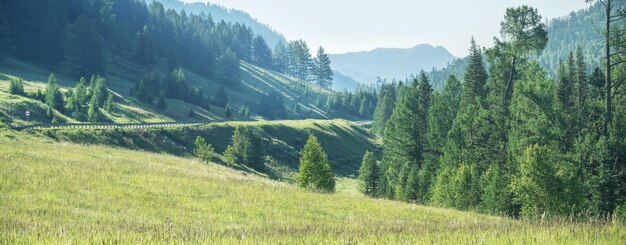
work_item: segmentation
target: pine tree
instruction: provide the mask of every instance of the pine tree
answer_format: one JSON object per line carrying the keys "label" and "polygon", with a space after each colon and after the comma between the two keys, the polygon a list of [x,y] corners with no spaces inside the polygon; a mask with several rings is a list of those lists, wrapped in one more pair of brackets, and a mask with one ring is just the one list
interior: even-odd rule
{"label": "pine tree", "polygon": [[413,166],[421,166],[423,159],[423,152],[422,137],[420,134],[420,125],[416,123],[420,114],[420,102],[418,90],[418,81],[414,80],[410,85],[404,87],[399,93],[399,101],[397,106],[394,110],[385,128],[383,140],[383,169],[385,172],[387,184],[386,196],[390,198],[395,198],[408,201],[407,197],[403,196],[405,188],[406,180],[410,171]]}
{"label": "pine tree", "polygon": [[110,113],[111,112],[114,110],[115,106],[114,100],[113,98],[113,94],[111,93],[108,94],[107,99],[104,105],[104,110]]}
{"label": "pine tree", "polygon": [[261,170],[263,167],[262,154],[262,147],[261,138],[250,129],[248,128],[239,126],[234,130],[232,138],[232,144],[230,145],[232,157],[233,158],[231,164],[239,164],[248,166],[258,170]]}
{"label": "pine tree", "polygon": [[232,112],[230,106],[227,104],[224,111],[224,116],[228,119],[230,119],[232,116]]}
{"label": "pine tree", "polygon": [[473,37],[472,37],[470,49],[469,62],[464,74],[463,104],[473,103],[476,98],[483,102],[486,97],[485,86],[488,76],[486,70],[484,66],[482,53],[480,49],[476,44]]}
{"label": "pine tree", "polygon": [[359,190],[365,195],[375,197],[378,193],[378,186],[381,176],[380,170],[375,156],[373,152],[366,151],[364,156],[360,167],[358,172],[359,186]]}
{"label": "pine tree", "polygon": [[58,87],[56,78],[53,73],[48,77],[48,82],[46,86],[45,97],[45,103],[50,107],[58,111],[63,112],[64,106],[63,97]]}
{"label": "pine tree", "polygon": [[373,132],[379,135],[383,135],[387,121],[388,121],[395,107],[396,97],[396,92],[395,87],[391,84],[384,84],[380,89],[380,93],[378,93],[378,102],[376,106],[374,111],[372,128]]}
{"label": "pine tree", "polygon": [[93,24],[88,17],[84,15],[80,15],[76,20],[74,24],[68,26],[67,39],[65,54],[65,60],[66,66],[74,75],[81,76],[85,76],[93,74],[102,74],[105,69],[105,65],[103,51],[103,43],[102,39],[95,29]]}
{"label": "pine tree", "polygon": [[314,64],[313,68],[312,73],[317,84],[323,87],[330,88],[332,85],[333,76],[333,72],[330,65],[331,63],[330,59],[321,45],[317,52],[317,56],[314,60]]}
{"label": "pine tree", "polygon": [[215,154],[214,148],[211,144],[207,143],[205,139],[201,136],[197,136],[195,141],[194,144],[194,154],[202,161],[206,162],[210,162],[213,158]]}
{"label": "pine tree", "polygon": [[221,107],[225,107],[228,103],[229,101],[227,93],[224,87],[222,86],[220,86],[216,92],[213,101],[215,104]]}
{"label": "pine tree", "polygon": [[272,52],[268,46],[265,40],[262,36],[258,35],[254,38],[253,43],[253,48],[252,63],[258,66],[266,68],[271,68],[272,66]]}
{"label": "pine tree", "polygon": [[334,192],[335,188],[335,181],[333,172],[328,160],[328,158],[322,147],[315,136],[310,135],[301,154],[299,172],[297,179],[298,186],[309,189],[326,192]]}
{"label": "pine tree", "polygon": [[279,72],[283,73],[287,73],[287,72],[289,68],[289,52],[285,46],[282,42],[278,42],[274,48],[274,52],[272,56],[274,69]]}
{"label": "pine tree", "polygon": [[158,97],[156,105],[157,109],[161,110],[162,111],[166,109],[167,107],[167,103],[165,99],[165,92],[162,90],[161,90]]}
{"label": "pine tree", "polygon": [[230,86],[235,86],[239,84],[241,79],[241,74],[240,63],[239,59],[235,53],[228,47],[224,52],[219,58],[221,66],[219,73],[223,83]]}
{"label": "pine tree", "polygon": [[89,104],[88,115],[88,121],[93,123],[102,121],[101,120],[101,114],[98,103],[97,97],[93,96]]}

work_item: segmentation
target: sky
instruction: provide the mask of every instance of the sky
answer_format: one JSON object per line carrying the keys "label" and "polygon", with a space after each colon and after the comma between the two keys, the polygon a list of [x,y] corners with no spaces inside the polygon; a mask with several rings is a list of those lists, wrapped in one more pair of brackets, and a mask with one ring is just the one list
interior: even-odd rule
{"label": "sky", "polygon": [[571,12],[590,6],[582,0],[412,0],[257,0],[182,0],[186,2],[209,2],[230,8],[242,10],[281,33],[289,40],[304,39],[312,50],[317,50],[318,46],[323,46],[327,53],[341,53],[370,50],[380,47],[391,48],[407,48],[424,43],[447,48],[454,56],[461,57],[467,55],[472,35],[480,46],[492,46],[494,36],[499,36],[500,25],[506,8],[524,5],[535,7],[545,20],[565,16]]}

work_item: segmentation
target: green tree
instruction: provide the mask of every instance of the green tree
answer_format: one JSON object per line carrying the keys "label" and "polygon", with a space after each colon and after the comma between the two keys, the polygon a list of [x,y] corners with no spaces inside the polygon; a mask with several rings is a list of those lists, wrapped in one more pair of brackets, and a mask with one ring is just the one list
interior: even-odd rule
{"label": "green tree", "polygon": [[373,152],[366,151],[364,156],[360,167],[358,173],[359,173],[358,177],[359,183],[359,189],[364,195],[373,197],[378,195],[378,186],[381,176],[380,170],[375,156]]}
{"label": "green tree", "polygon": [[333,76],[333,72],[331,68],[331,61],[328,55],[324,51],[323,47],[320,46],[317,52],[317,56],[314,60],[314,65],[312,70],[312,74],[317,84],[323,87],[330,88],[332,85]]}
{"label": "green tree", "polygon": [[114,98],[112,93],[108,93],[110,94],[107,97],[107,99],[104,105],[104,110],[110,113],[111,112],[114,110],[115,106]]}
{"label": "green tree", "polygon": [[66,47],[65,54],[65,62],[66,66],[74,75],[81,76],[85,76],[93,74],[102,74],[105,69],[103,50],[104,50],[102,38],[96,30],[91,20],[85,15],[80,15],[76,20],[74,24],[69,25],[67,29]]}
{"label": "green tree", "polygon": [[23,82],[21,78],[12,78],[10,79],[9,92],[10,94],[19,95],[25,95],[24,90]]}
{"label": "green tree", "polygon": [[194,143],[194,154],[202,161],[206,162],[210,162],[213,158],[215,154],[214,148],[211,144],[207,143],[205,139],[198,135]]}
{"label": "green tree", "polygon": [[252,60],[253,64],[266,68],[271,68],[273,60],[272,59],[272,52],[268,46],[265,40],[262,36],[258,35],[254,38],[253,43],[253,51]]}
{"label": "green tree", "polygon": [[98,122],[99,122],[103,119],[100,117],[102,117],[98,104],[97,97],[93,96],[89,104],[88,115],[88,121],[93,123]]}
{"label": "green tree", "polygon": [[219,71],[219,74],[224,84],[231,85],[231,86],[240,84],[241,76],[240,61],[236,54],[228,47],[220,57],[221,67]]}
{"label": "green tree", "polygon": [[525,150],[523,158],[520,164],[520,176],[514,179],[512,185],[516,196],[516,200],[522,207],[522,215],[531,217],[543,214],[558,214],[562,213],[561,207],[562,189],[562,181],[557,175],[557,171],[552,160],[549,152],[545,147],[541,147],[537,145],[531,145]]}
{"label": "green tree", "polygon": [[228,119],[230,119],[232,116],[232,112],[230,107],[231,106],[227,104],[224,111],[224,116]]}
{"label": "green tree", "polygon": [[386,125],[383,140],[383,153],[382,164],[386,179],[385,196],[389,198],[395,198],[410,201],[403,194],[405,189],[406,181],[412,167],[415,166],[420,167],[423,160],[423,147],[422,135],[420,135],[420,125],[417,124],[420,116],[420,101],[418,91],[418,81],[414,80],[411,84],[406,86],[399,90],[399,101]]}
{"label": "green tree", "polygon": [[299,172],[297,179],[298,186],[304,188],[327,192],[334,192],[335,188],[335,181],[333,172],[328,160],[328,158],[322,147],[315,136],[310,135],[301,154]]}
{"label": "green tree", "polygon": [[480,47],[476,45],[473,37],[472,36],[469,58],[469,62],[464,74],[463,95],[463,104],[474,103],[476,98],[477,98],[484,102],[486,95],[485,85],[487,81],[488,76],[483,62],[483,56]]}
{"label": "green tree", "polygon": [[156,105],[157,109],[161,110],[161,111],[166,109],[167,107],[167,103],[165,99],[165,92],[162,90],[161,90],[158,97]]}
{"label": "green tree", "polygon": [[228,103],[229,101],[227,93],[224,87],[222,86],[220,86],[217,91],[216,91],[214,100],[213,100],[215,104],[221,107],[225,107]]}
{"label": "green tree", "polygon": [[233,160],[229,163],[234,164],[239,164],[248,166],[253,168],[259,170],[263,168],[262,154],[262,146],[261,137],[248,128],[239,126],[234,130],[232,138],[232,143],[230,147],[232,156],[230,160]]}
{"label": "green tree", "polygon": [[56,77],[52,74],[48,77],[48,82],[46,86],[45,95],[45,104],[54,109],[58,111],[63,112],[64,106],[63,96],[59,90],[57,83]]}
{"label": "green tree", "polygon": [[384,134],[385,126],[391,115],[395,107],[396,96],[396,92],[395,88],[391,83],[382,85],[378,94],[378,102],[375,108],[373,118],[372,129],[375,134],[382,135]]}

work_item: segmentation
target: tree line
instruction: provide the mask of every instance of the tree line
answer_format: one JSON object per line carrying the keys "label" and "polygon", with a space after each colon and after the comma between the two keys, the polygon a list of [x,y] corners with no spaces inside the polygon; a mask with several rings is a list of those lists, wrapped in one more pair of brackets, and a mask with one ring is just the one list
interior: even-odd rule
{"label": "tree line", "polygon": [[[608,217],[615,212],[623,212],[626,193],[626,103],[624,87],[607,88],[613,80],[608,80],[601,67],[588,68],[583,50],[570,53],[560,64],[556,75],[552,77],[532,57],[541,54],[547,42],[547,30],[535,8],[523,6],[506,10],[505,18],[501,25],[501,38],[495,38],[494,48],[482,49],[472,40],[462,83],[456,76],[449,76],[442,90],[434,91],[424,71],[410,82],[384,85],[379,89],[377,106],[374,113],[373,131],[383,136],[383,153],[380,161],[371,153],[366,153],[359,174],[360,188],[366,195],[488,213],[531,217],[543,215],[575,215]],[[626,69],[623,65],[614,65],[614,69],[607,73],[619,78]],[[620,55],[621,46],[614,46],[612,50],[617,50],[613,57]]]}

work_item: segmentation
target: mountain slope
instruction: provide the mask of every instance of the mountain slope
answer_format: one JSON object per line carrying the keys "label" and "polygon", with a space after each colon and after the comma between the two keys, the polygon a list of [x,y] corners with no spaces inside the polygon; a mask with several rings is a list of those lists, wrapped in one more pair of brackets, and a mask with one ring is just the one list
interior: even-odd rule
{"label": "mountain slope", "polygon": [[357,52],[342,54],[336,54],[330,55],[333,68],[361,83],[369,84],[375,82],[377,77],[391,79],[395,78],[404,80],[405,78],[422,70],[431,70],[433,67],[438,68],[444,67],[447,63],[453,60],[454,56],[441,46],[436,47],[426,44],[422,44],[414,47],[406,49],[396,48],[380,48],[369,51]]}
{"label": "mountain slope", "polygon": [[226,22],[236,22],[244,24],[251,28],[257,34],[262,36],[272,48],[279,42],[286,43],[286,40],[283,35],[274,30],[269,26],[260,22],[252,17],[247,13],[243,11],[232,9],[228,9],[222,6],[209,3],[185,3],[178,0],[156,0],[163,4],[166,9],[173,9],[177,11],[185,10],[187,13],[202,14],[200,13],[210,14],[215,22],[223,20]]}
{"label": "mountain slope", "polygon": [[0,129],[0,213],[0,241],[7,244],[76,243],[116,243],[125,244],[166,243],[230,244],[239,243],[258,244],[373,243],[420,244],[424,243],[453,244],[471,241],[490,244],[573,243],[596,244],[619,244],[625,239],[622,224],[575,223],[561,222],[524,223],[506,218],[474,214],[390,201],[370,199],[355,195],[313,193],[285,184],[235,171],[213,164],[200,163],[195,160],[165,155],[103,147],[46,142],[29,135],[17,135]]}

